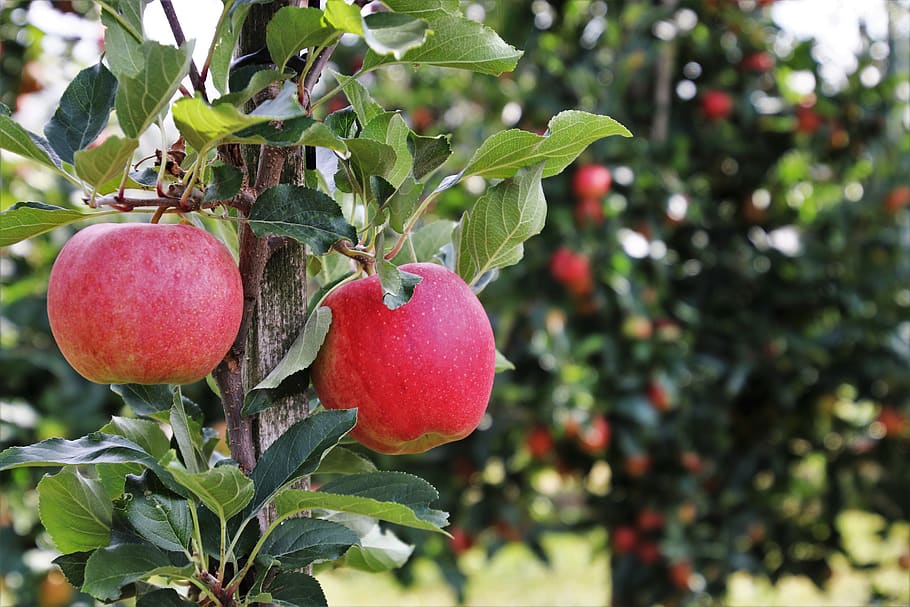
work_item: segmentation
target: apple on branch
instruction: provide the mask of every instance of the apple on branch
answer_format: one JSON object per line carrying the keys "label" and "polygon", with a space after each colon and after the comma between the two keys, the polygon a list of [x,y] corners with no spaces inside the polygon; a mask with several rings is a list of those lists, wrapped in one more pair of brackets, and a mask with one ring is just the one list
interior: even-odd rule
{"label": "apple on branch", "polygon": [[348,283],[331,293],[323,303],[332,310],[332,322],[325,340],[311,369],[312,382],[321,401],[327,409],[358,408],[358,422],[350,434],[367,447],[382,453],[398,454],[423,452],[441,444],[464,438],[477,427],[485,411],[491,393],[495,370],[495,347],[492,329],[484,308],[469,287],[458,275],[432,262],[401,265],[401,270],[421,277],[409,302],[392,311],[384,304],[379,277],[375,275]]}
{"label": "apple on branch", "polygon": [[226,355],[238,332],[244,305],[240,274],[230,251],[211,234],[190,225],[128,224],[96,224],[83,229],[66,243],[53,265],[48,284],[47,310],[52,333],[65,359],[83,376],[96,383],[185,384],[203,379]]}

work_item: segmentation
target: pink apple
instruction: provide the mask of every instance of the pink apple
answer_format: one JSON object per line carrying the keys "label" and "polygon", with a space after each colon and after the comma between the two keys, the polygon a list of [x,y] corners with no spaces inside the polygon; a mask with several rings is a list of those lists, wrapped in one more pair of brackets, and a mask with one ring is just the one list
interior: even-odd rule
{"label": "pink apple", "polygon": [[604,196],[609,192],[612,182],[612,177],[611,173],[607,167],[599,164],[587,164],[579,167],[575,173],[572,180],[572,185],[573,191],[578,198],[591,198],[598,199]]}
{"label": "pink apple", "polygon": [[96,383],[183,384],[203,379],[227,353],[239,329],[243,306],[242,283],[237,266],[227,248],[213,236],[200,229],[186,225],[132,224],[95,224],[80,231],[65,244],[53,266],[49,279],[47,307],[52,333],[65,359],[83,376]]}
{"label": "pink apple", "polygon": [[351,434],[365,446],[379,452],[393,454],[416,453],[465,437],[477,427],[485,411],[491,392],[495,371],[495,347],[491,325],[485,311],[476,296],[458,275],[439,265],[428,263],[403,264],[402,270],[422,277],[410,301],[396,310],[390,310],[384,305],[378,276],[372,276],[346,284],[328,296],[323,303],[332,310],[332,324],[311,371],[313,384],[323,405],[330,409],[358,408],[358,421]]}

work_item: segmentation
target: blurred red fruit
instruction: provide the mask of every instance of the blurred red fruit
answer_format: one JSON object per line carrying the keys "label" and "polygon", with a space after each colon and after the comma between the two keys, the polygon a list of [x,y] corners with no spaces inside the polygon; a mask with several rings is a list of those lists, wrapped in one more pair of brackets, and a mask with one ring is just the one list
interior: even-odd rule
{"label": "blurred red fruit", "polygon": [[691,563],[685,559],[681,561],[677,561],[671,564],[668,571],[668,575],[671,582],[677,588],[685,590],[689,588],[689,580],[693,573]]}
{"label": "blurred red fruit", "polygon": [[892,406],[884,406],[878,416],[877,421],[882,424],[885,434],[892,437],[902,435],[908,427],[908,419],[898,410]]}
{"label": "blurred red fruit", "polygon": [[603,206],[599,198],[595,198],[585,197],[578,200],[574,208],[574,218],[577,227],[581,228],[591,225],[598,227],[603,226],[604,216]]}
{"label": "blurred red fruit", "polygon": [[657,530],[663,527],[665,523],[664,515],[654,509],[646,508],[638,512],[637,521],[638,528],[643,531],[652,531]]}
{"label": "blurred red fruit", "polygon": [[536,459],[541,459],[552,453],[554,444],[550,430],[543,426],[535,426],[527,437],[525,442],[530,454]]}
{"label": "blurred red fruit", "polygon": [[626,554],[632,552],[638,544],[638,540],[637,533],[633,527],[629,526],[620,526],[615,529],[612,534],[611,542],[614,553],[619,554]]}
{"label": "blurred red fruit", "polygon": [[902,185],[894,188],[889,192],[885,199],[885,207],[888,212],[895,215],[901,208],[908,206],[910,203],[910,185]]}
{"label": "blurred red fruit", "polygon": [[647,473],[651,465],[651,459],[649,456],[642,454],[635,454],[627,457],[623,464],[623,467],[627,475],[634,477],[640,477]]}
{"label": "blurred red fruit", "polygon": [[552,254],[549,266],[550,272],[556,281],[564,285],[573,295],[582,296],[590,293],[593,289],[593,281],[589,259],[586,255],[572,251],[566,247],[561,247]]}
{"label": "blurred red fruit", "polygon": [[655,563],[660,560],[660,552],[656,543],[652,542],[643,542],[637,547],[636,554],[638,558],[643,564],[650,565]]}
{"label": "blurred red fruit", "polygon": [[708,120],[715,121],[719,121],[729,116],[733,108],[733,98],[726,92],[719,90],[712,90],[705,93],[701,99],[701,108],[703,113]]}
{"label": "blurred red fruit", "polygon": [[765,72],[769,71],[774,67],[775,63],[773,56],[770,53],[763,51],[748,54],[743,60],[741,65],[744,69],[757,72]]}
{"label": "blurred red fruit", "polygon": [[796,110],[797,130],[798,132],[810,134],[818,130],[822,124],[822,119],[814,109],[810,107],[799,106]]}
{"label": "blurred red fruit", "polygon": [[612,176],[608,168],[602,165],[595,164],[581,165],[575,173],[573,177],[572,184],[573,191],[578,198],[600,198],[604,196],[609,192],[612,182]]}
{"label": "blurred red fruit", "polygon": [[450,545],[452,551],[455,555],[459,555],[471,548],[474,544],[474,537],[461,527],[453,527],[450,531],[451,536]]}
{"label": "blurred red fruit", "polygon": [[653,407],[660,412],[667,412],[671,409],[672,400],[669,392],[659,379],[652,379],[649,384],[648,389],[648,397]]}
{"label": "blurred red fruit", "polygon": [[609,423],[603,415],[597,415],[591,420],[591,425],[584,430],[580,436],[580,443],[582,450],[592,455],[601,453],[606,450],[609,444],[611,433]]}

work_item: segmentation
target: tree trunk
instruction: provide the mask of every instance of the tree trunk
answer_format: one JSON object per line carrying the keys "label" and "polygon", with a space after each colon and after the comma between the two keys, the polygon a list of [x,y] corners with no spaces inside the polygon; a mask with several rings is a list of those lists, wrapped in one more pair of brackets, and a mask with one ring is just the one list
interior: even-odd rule
{"label": "tree trunk", "polygon": [[[262,274],[250,322],[243,365],[244,386],[253,387],[277,365],[306,323],[306,263],[305,246],[291,239],[272,237],[266,242],[249,234],[247,241],[262,257]],[[301,149],[281,150],[264,146],[246,146],[243,155],[250,169],[249,178],[259,194],[276,182],[302,184],[306,173]],[[256,459],[293,424],[308,415],[307,385],[283,387],[272,408],[259,415],[253,426]],[[240,35],[239,52],[242,56],[265,47],[266,25],[274,13],[288,2],[278,2],[268,5],[253,5]],[[274,520],[274,510],[267,510],[261,524]]]}

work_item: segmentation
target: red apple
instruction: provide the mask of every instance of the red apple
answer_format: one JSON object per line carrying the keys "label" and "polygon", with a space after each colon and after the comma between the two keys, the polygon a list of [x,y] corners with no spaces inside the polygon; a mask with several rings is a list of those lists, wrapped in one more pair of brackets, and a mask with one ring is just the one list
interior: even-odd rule
{"label": "red apple", "polygon": [[573,191],[578,198],[601,198],[609,192],[612,182],[612,175],[607,167],[599,164],[587,164],[579,167],[576,171],[573,177],[572,184]]}
{"label": "red apple", "polygon": [[591,420],[591,424],[581,433],[579,442],[582,449],[589,454],[596,455],[605,451],[609,444],[611,435],[609,423],[603,415],[597,415]]}
{"label": "red apple", "polygon": [[643,542],[637,547],[636,554],[639,560],[644,564],[648,565],[655,564],[660,558],[660,551],[658,545],[653,542]]}
{"label": "red apple", "polygon": [[733,107],[733,98],[726,92],[719,90],[709,90],[701,97],[701,108],[703,113],[708,120],[715,121],[719,121],[725,119],[731,114]]}
{"label": "red apple", "polygon": [[663,527],[665,522],[664,516],[659,512],[650,508],[645,508],[638,513],[637,520],[638,528],[643,531],[652,531],[657,530]]}
{"label": "red apple", "polygon": [[885,209],[891,214],[895,214],[901,209],[909,205],[910,205],[910,185],[901,185],[892,189],[885,198]]}
{"label": "red apple", "polygon": [[687,560],[681,560],[675,562],[670,565],[668,573],[671,583],[676,587],[685,590],[689,589],[689,580],[693,573],[691,563]]}
{"label": "red apple", "polygon": [[766,72],[770,70],[774,67],[775,63],[773,56],[767,52],[763,51],[754,52],[746,56],[741,63],[742,68],[748,70],[758,72]]}
{"label": "red apple", "polygon": [[532,457],[539,459],[543,458],[552,453],[554,444],[553,438],[550,432],[546,427],[538,425],[534,427],[526,438],[525,443]]}
{"label": "red apple", "polygon": [[384,306],[379,277],[375,275],[346,284],[329,295],[323,303],[332,310],[332,322],[324,343],[311,369],[312,382],[320,399],[327,409],[358,408],[358,421],[351,434],[364,445],[381,453],[398,454],[423,452],[439,445],[464,438],[476,428],[484,413],[491,393],[495,370],[495,348],[492,329],[484,309],[470,288],[458,275],[439,265],[428,263],[402,265],[401,270],[423,277],[409,302],[393,311]]}
{"label": "red apple", "polygon": [[243,305],[240,273],[229,250],[211,234],[188,225],[133,224],[96,224],[82,230],[66,243],[54,264],[49,278],[47,304],[51,331],[65,359],[83,376],[96,383],[185,384],[203,379],[227,353],[239,329]]}
{"label": "red apple", "polygon": [[881,423],[886,436],[901,436],[910,423],[906,417],[895,407],[886,405],[882,407],[877,419],[878,422]]}
{"label": "red apple", "polygon": [[670,392],[659,379],[655,378],[650,381],[648,387],[648,397],[653,407],[660,412],[667,412],[672,408],[673,402]]}
{"label": "red apple", "polygon": [[796,110],[796,115],[797,125],[796,129],[798,132],[810,134],[818,130],[822,124],[822,120],[818,113],[811,107],[799,106]]}
{"label": "red apple", "polygon": [[459,555],[465,552],[474,545],[474,540],[473,536],[461,527],[453,527],[450,532],[451,536],[452,536],[449,541],[452,551],[455,555]]}
{"label": "red apple", "polygon": [[623,464],[624,471],[631,477],[640,477],[647,473],[651,466],[651,458],[644,454],[635,454],[627,456]]}
{"label": "red apple", "polygon": [[614,552],[618,554],[626,554],[632,552],[636,547],[638,543],[638,537],[636,531],[632,526],[618,526],[612,533],[611,543]]}
{"label": "red apple", "polygon": [[603,206],[599,198],[584,197],[578,200],[575,205],[574,210],[574,217],[576,225],[579,228],[592,225],[596,227],[602,226],[604,221],[604,213]]}
{"label": "red apple", "polygon": [[589,260],[587,256],[581,253],[577,253],[565,247],[560,247],[553,254],[550,260],[549,269],[554,279],[564,285],[573,295],[583,296],[593,291],[593,279]]}

